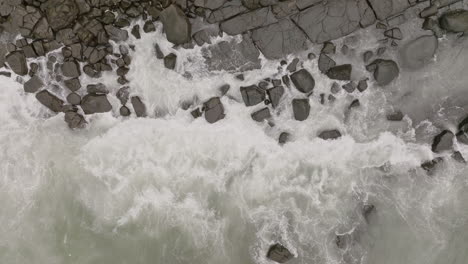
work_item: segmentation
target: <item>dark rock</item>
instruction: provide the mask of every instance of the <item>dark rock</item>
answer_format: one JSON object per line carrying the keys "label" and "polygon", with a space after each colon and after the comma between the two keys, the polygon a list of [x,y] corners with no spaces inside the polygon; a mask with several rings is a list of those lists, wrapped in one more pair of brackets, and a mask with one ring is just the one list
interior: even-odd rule
{"label": "dark rock", "polygon": [[269,249],[267,254],[267,258],[276,262],[280,263],[284,263],[294,258],[293,254],[286,248],[280,244],[276,244],[272,245]]}
{"label": "dark rock", "polygon": [[277,79],[274,79],[270,82],[272,82],[273,86],[280,86],[282,84],[281,80]]}
{"label": "dark rock", "polygon": [[230,85],[228,84],[224,84],[226,85],[222,85],[219,89],[221,97],[222,96],[226,95],[230,88]]}
{"label": "dark rock", "polygon": [[159,59],[164,59],[164,55],[158,44],[156,44],[154,45],[155,49],[156,57]]}
{"label": "dark rock", "polygon": [[282,81],[289,89],[290,85],[290,79],[288,75],[285,75],[282,77]]}
{"label": "dark rock", "polygon": [[329,69],[335,66],[336,64],[336,62],[328,56],[324,54],[321,54],[319,57],[318,63],[318,67],[321,72],[323,73],[327,73]]}
{"label": "dark rock", "polygon": [[395,79],[398,77],[399,73],[399,69],[397,64],[393,60],[389,60],[377,59],[367,66],[366,69],[367,69],[374,72],[374,79],[376,80],[377,84],[381,86],[385,86],[389,84]]}
{"label": "dark rock", "polygon": [[203,104],[203,108],[205,109],[205,118],[207,122],[211,124],[216,122],[224,118],[225,116],[224,112],[224,108],[219,98],[220,97],[213,97]]}
{"label": "dark rock", "polygon": [[427,30],[431,30],[436,37],[438,38],[442,37],[445,31],[442,29],[441,28],[437,20],[432,18],[429,18],[429,17],[425,19],[423,25],[422,24],[422,29]]}
{"label": "dark rock", "polygon": [[264,108],[259,110],[251,114],[252,119],[257,122],[263,122],[263,121],[268,119],[271,118],[271,114],[268,108],[266,107]]}
{"label": "dark rock", "polygon": [[439,157],[429,161],[427,161],[421,164],[421,168],[428,172],[429,175],[433,175],[434,174],[437,167],[437,165],[438,165],[443,162],[443,159]]}
{"label": "dark rock", "polygon": [[267,92],[268,96],[273,108],[276,108],[279,104],[280,100],[284,93],[284,89],[283,86],[277,86],[267,90]]}
{"label": "dark rock", "polygon": [[457,142],[467,145],[468,145],[468,136],[465,132],[461,131],[456,134]]}
{"label": "dark rock", "polygon": [[141,37],[140,30],[140,26],[138,25],[134,25],[131,31],[131,33],[136,39],[140,39]]}
{"label": "dark rock", "polygon": [[202,111],[198,108],[192,111],[191,112],[192,117],[196,119],[197,118],[201,117],[202,115]]}
{"label": "dark rock", "polygon": [[166,35],[168,40],[173,43],[177,45],[178,44],[183,44],[189,42],[191,38],[191,25],[181,9],[176,5],[172,4],[167,8],[162,11],[160,15],[160,19],[163,24]]}
{"label": "dark rock", "polygon": [[372,51],[366,51],[365,53],[364,51],[363,58],[364,62],[367,63],[373,56],[374,55]]}
{"label": "dark rock", "polygon": [[52,29],[56,31],[71,25],[72,22],[75,21],[79,13],[79,8],[74,0],[50,0],[46,1],[42,7],[45,11],[47,17],[47,21],[48,21]]}
{"label": "dark rock", "polygon": [[363,92],[368,88],[367,79],[363,79],[365,80],[360,80],[358,84],[357,89],[361,92]]}
{"label": "dark rock", "polygon": [[81,99],[80,95],[79,95],[76,93],[70,93],[67,97],[67,102],[71,104],[72,105],[79,105],[81,103]]}
{"label": "dark rock", "polygon": [[398,28],[391,28],[393,29],[386,30],[384,33],[385,36],[389,38],[394,39],[400,40],[403,39],[402,33],[400,29]]}
{"label": "dark rock", "polygon": [[118,98],[122,105],[124,105],[128,102],[130,91],[129,93],[129,88],[128,86],[120,88],[117,92],[116,95],[117,99]]}
{"label": "dark rock", "polygon": [[356,108],[360,106],[360,101],[358,99],[354,99],[351,103],[349,107],[348,107],[349,109]]}
{"label": "dark rock", "polygon": [[65,80],[64,83],[66,87],[70,90],[74,92],[75,91],[79,90],[81,88],[81,84],[79,80],[80,79],[75,78],[73,79]]}
{"label": "dark rock", "polygon": [[287,143],[289,140],[290,134],[286,132],[282,132],[279,137],[279,141],[278,139],[279,144],[282,144],[280,145]]}
{"label": "dark rock", "polygon": [[258,87],[264,90],[266,90],[268,88],[269,84],[269,83],[265,81],[261,81],[260,83],[259,81]]}
{"label": "dark rock", "polygon": [[378,47],[377,54],[378,56],[382,56],[385,52],[386,51],[386,47],[380,47],[379,49]]}
{"label": "dark rock", "polygon": [[78,129],[83,128],[85,127],[87,122],[86,121],[82,115],[77,113],[74,111],[66,111],[65,114],[64,119],[65,121],[68,125],[70,129]]}
{"label": "dark rock", "polygon": [[252,34],[252,38],[255,44],[267,59],[279,59],[292,53],[296,53],[307,49],[307,39],[304,33],[289,19],[283,19],[276,23],[272,24],[268,26],[255,29]]}
{"label": "dark rock", "polygon": [[350,82],[348,83],[344,85],[343,84],[343,88],[346,92],[350,93],[354,92],[356,88],[356,84],[354,82]]}
{"label": "dark rock", "polygon": [[328,42],[328,41],[324,43],[321,51],[322,54],[335,54],[336,52],[336,47],[332,42]]}
{"label": "dark rock", "polygon": [[297,69],[297,64],[299,63],[299,59],[297,58],[296,58],[288,65],[287,70],[290,72],[295,72]]}
{"label": "dark rock", "polygon": [[309,93],[314,90],[315,85],[315,81],[311,74],[306,70],[302,69],[292,74],[291,75],[291,80],[295,86],[297,90],[298,90],[303,93]]}
{"label": "dark rock", "polygon": [[79,66],[77,62],[73,61],[67,61],[63,63],[61,67],[62,73],[65,77],[74,78],[79,77],[81,74]]}
{"label": "dark rock", "polygon": [[308,57],[309,60],[314,60],[316,57],[317,56],[313,53],[309,53],[307,57]]}
{"label": "dark rock", "polygon": [[411,69],[419,69],[423,67],[429,63],[433,58],[438,47],[438,41],[436,37],[432,35],[428,35],[426,36],[422,36],[415,39],[406,44],[401,50],[400,48],[400,53],[402,60],[402,66]]}
{"label": "dark rock", "polygon": [[342,136],[340,132],[337,130],[327,130],[322,132],[317,136],[320,138],[324,140],[329,140],[329,139],[333,140],[341,137]]}
{"label": "dark rock", "polygon": [[446,30],[450,32],[456,32],[454,33],[461,32],[468,32],[468,11],[466,10],[453,10],[455,11],[450,11],[443,14],[439,19],[441,28]]}
{"label": "dark rock", "polygon": [[28,74],[28,68],[26,63],[26,59],[25,55],[23,51],[13,51],[7,55],[5,60],[8,65],[13,72],[19,75],[23,76]]}
{"label": "dark rock", "polygon": [[105,25],[104,28],[108,35],[110,39],[116,42],[125,41],[128,39],[128,32],[125,30],[123,30],[111,25]]}
{"label": "dark rock", "polygon": [[445,151],[452,150],[453,148],[453,141],[454,135],[451,131],[445,130],[444,130],[434,138],[432,145],[432,151],[437,153]]}
{"label": "dark rock", "polygon": [[44,84],[41,79],[37,76],[34,76],[24,84],[24,88],[25,92],[30,93],[34,93],[44,86]]}
{"label": "dark rock", "polygon": [[174,70],[176,66],[177,58],[177,56],[173,53],[171,53],[164,57],[164,64],[167,69]]}
{"label": "dark rock", "polygon": [[293,99],[292,103],[294,116],[295,120],[302,121],[306,120],[308,117],[310,113],[310,108],[309,99]]}
{"label": "dark rock", "polygon": [[341,53],[344,55],[347,55],[349,51],[349,47],[347,45],[343,45],[341,49]]}
{"label": "dark rock", "polygon": [[131,113],[129,108],[125,106],[121,106],[119,110],[120,115],[125,117],[130,116]]}
{"label": "dark rock", "polygon": [[88,94],[83,97],[83,98],[81,102],[81,106],[85,114],[87,115],[91,114],[108,112],[112,110],[112,107],[108,100],[106,95],[104,94]]}
{"label": "dark rock", "polygon": [[345,65],[341,65],[333,67],[328,70],[326,74],[330,79],[347,81],[351,79],[352,66],[349,64],[343,64]]}
{"label": "dark rock", "polygon": [[264,27],[277,22],[277,20],[269,7],[258,9],[247,13],[241,14],[230,19],[220,23],[220,29],[230,35],[235,35],[240,34],[253,29],[258,28]]}
{"label": "dark rock", "polygon": [[91,94],[108,94],[109,92],[107,88],[104,84],[100,83],[96,83],[98,84],[93,84],[87,85],[87,92]]}
{"label": "dark rock", "polygon": [[147,116],[146,107],[145,105],[138,96],[134,96],[132,97],[131,98],[131,102],[135,112],[138,118],[139,117],[145,117]]}
{"label": "dark rock", "polygon": [[235,78],[241,81],[244,81],[245,79],[243,74],[239,74],[235,76]]}
{"label": "dark rock", "polygon": [[252,85],[250,86],[244,87],[240,87],[240,91],[244,102],[246,106],[253,106],[258,104],[264,101],[265,99],[265,91],[257,86],[256,85]]}
{"label": "dark rock", "polygon": [[248,10],[246,6],[242,5],[241,1],[239,0],[233,0],[227,2],[220,8],[211,12],[211,13],[207,19],[208,24],[209,23],[217,23],[228,19],[245,12]]}
{"label": "dark rock", "polygon": [[59,98],[46,90],[42,90],[36,94],[36,99],[42,104],[48,108],[52,111],[57,113],[62,111],[64,102]]}
{"label": "dark rock", "polygon": [[397,110],[393,112],[386,115],[387,120],[392,121],[399,121],[403,120],[404,116],[402,112],[399,110]]}
{"label": "dark rock", "polygon": [[116,72],[118,76],[124,76],[129,72],[129,68],[125,67],[119,67]]}
{"label": "dark rock", "polygon": [[148,33],[156,31],[156,28],[153,22],[151,21],[146,21],[143,27],[143,31],[146,33]]}

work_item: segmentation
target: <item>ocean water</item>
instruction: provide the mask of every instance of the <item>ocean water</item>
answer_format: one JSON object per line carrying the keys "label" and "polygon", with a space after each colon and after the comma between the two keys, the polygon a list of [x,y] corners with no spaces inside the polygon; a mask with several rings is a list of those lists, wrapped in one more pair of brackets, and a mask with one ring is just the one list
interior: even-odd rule
{"label": "ocean water", "polygon": [[[264,78],[282,75],[278,61],[263,61],[262,69],[247,73],[243,82],[224,72],[208,72],[203,66],[200,47],[189,50],[174,50],[164,38],[159,25],[158,31],[130,41],[135,47],[129,79],[132,93],[144,99],[149,113],[149,118],[123,118],[118,116],[118,100],[110,94],[113,112],[88,117],[88,127],[83,130],[71,131],[63,121],[63,114],[54,115],[37,102],[33,95],[25,94],[21,85],[8,78],[0,77],[0,263],[99,264],[123,263],[208,264],[267,264],[266,252],[271,244],[282,243],[296,256],[290,264],[403,264],[466,264],[468,260],[468,178],[466,166],[450,158],[451,153],[443,154],[445,162],[430,176],[419,165],[435,157],[429,144],[440,128],[455,129],[457,123],[468,111],[466,104],[468,45],[467,39],[450,36],[440,40],[437,56],[428,66],[417,71],[403,71],[397,81],[383,89],[371,84],[367,92],[350,94],[340,92],[333,103],[320,104],[320,93],[329,91],[331,81],[320,74],[315,61],[304,60],[308,53],[298,55],[318,82],[311,100],[311,114],[305,122],[293,121],[290,100],[302,96],[293,89],[288,89],[274,118],[274,126],[254,122],[249,115],[262,106],[246,108],[240,99],[239,86],[253,84]],[[189,112],[179,108],[183,102],[199,103],[218,94],[218,87],[226,83],[232,84],[229,93],[221,99],[226,111],[226,119],[211,125],[202,118],[193,120]],[[345,38],[337,42],[338,48],[343,41],[351,47],[350,57],[337,57],[338,63],[353,62],[355,75],[365,74],[361,53],[364,49],[378,47],[378,38],[372,30],[359,32],[358,38]],[[155,58],[153,46],[157,41],[164,53],[173,52],[179,56],[177,71],[169,71]],[[344,137],[326,142],[316,137],[324,129],[339,129]],[[390,123],[384,117],[391,109],[402,109],[406,116],[402,122]],[[282,131],[292,133],[292,141],[282,146],[276,141]],[[113,77],[106,75],[101,79],[114,93],[118,88]],[[366,220],[362,214],[363,205],[375,205],[376,211]],[[348,106],[357,97],[362,106],[349,111]],[[336,235],[344,235],[344,246],[339,248],[336,243]],[[456,144],[456,149],[467,157],[468,147]],[[398,59],[397,49],[390,49],[385,56]],[[414,24],[408,23],[406,30],[411,30]],[[92,81],[82,77],[85,84]]]}

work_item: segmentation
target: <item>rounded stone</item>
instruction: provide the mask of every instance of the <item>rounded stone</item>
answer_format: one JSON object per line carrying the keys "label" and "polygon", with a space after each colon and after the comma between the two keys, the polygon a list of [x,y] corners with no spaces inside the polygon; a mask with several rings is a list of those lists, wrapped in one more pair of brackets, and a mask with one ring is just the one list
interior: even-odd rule
{"label": "rounded stone", "polygon": [[67,102],[73,105],[79,105],[81,103],[81,99],[80,95],[79,95],[76,93],[70,93],[67,97]]}

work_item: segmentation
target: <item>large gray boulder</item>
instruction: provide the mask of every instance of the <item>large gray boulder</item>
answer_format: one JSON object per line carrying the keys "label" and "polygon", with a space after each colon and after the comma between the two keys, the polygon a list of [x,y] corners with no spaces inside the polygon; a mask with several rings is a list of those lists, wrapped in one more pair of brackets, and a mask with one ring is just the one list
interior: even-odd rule
{"label": "large gray boulder", "polygon": [[267,258],[274,261],[278,263],[284,263],[294,258],[294,255],[286,248],[280,244],[276,243],[278,244],[271,245],[267,253]]}
{"label": "large gray boulder", "polygon": [[252,36],[254,42],[267,59],[281,59],[289,54],[299,52],[307,49],[307,38],[303,32],[289,19],[283,19],[277,23],[254,30]]}
{"label": "large gray boulder", "polygon": [[468,11],[466,10],[456,10],[452,11],[449,11],[442,15],[439,21],[441,28],[442,28],[450,32],[468,32]]}
{"label": "large gray boulder", "polygon": [[292,18],[297,25],[304,31],[312,42],[317,43],[321,43],[348,35],[358,29],[360,26],[365,27],[375,23],[375,18],[374,13],[365,0],[328,0],[330,1],[325,1],[306,9],[297,14],[293,15]]}
{"label": "large gray boulder", "polygon": [[31,79],[26,82],[25,81],[24,88],[25,92],[30,93],[34,93],[44,86],[44,84],[40,78],[36,75],[34,75]]}
{"label": "large gray boulder", "polygon": [[312,91],[314,89],[315,85],[315,81],[311,74],[306,70],[302,69],[292,74],[291,75],[290,77],[297,90],[303,93],[308,93]]}
{"label": "large gray boulder", "polygon": [[221,102],[219,97],[213,97],[203,104],[205,111],[205,120],[209,123],[211,124],[216,122],[224,118],[225,117],[224,108],[224,107]]}
{"label": "large gray boulder", "polygon": [[42,90],[36,94],[36,99],[42,104],[48,108],[52,111],[57,113],[62,111],[63,109],[64,101],[59,98],[46,90]]}
{"label": "large gray boulder", "polygon": [[299,121],[303,121],[307,119],[310,113],[310,106],[309,99],[293,99],[292,104],[293,108],[293,112],[295,120]]}
{"label": "large gray boulder", "polygon": [[253,106],[258,104],[264,101],[266,96],[264,90],[255,85],[251,85],[251,86],[244,87],[240,87],[240,91],[244,102],[246,106]]}
{"label": "large gray boulder", "polygon": [[104,26],[104,27],[106,31],[109,36],[109,40],[110,39],[117,42],[122,41],[126,41],[128,38],[128,31],[120,29],[114,26],[110,25],[109,25]]}
{"label": "large gray boulder", "polygon": [[376,15],[379,20],[383,20],[391,16],[402,12],[407,9],[410,5],[409,1],[407,0],[368,0],[368,1],[372,8],[375,12]]}
{"label": "large gray boulder", "polygon": [[432,145],[432,151],[437,153],[445,151],[448,151],[453,149],[453,141],[454,135],[451,131],[445,130],[444,130],[434,138]]}
{"label": "large gray boulder", "polygon": [[175,44],[183,44],[189,42],[191,39],[191,25],[188,19],[180,8],[176,5],[172,4],[161,12],[160,17],[161,22],[163,23],[164,29],[166,33],[167,39],[171,42]]}
{"label": "large gray boulder", "polygon": [[393,60],[389,60],[377,59],[367,66],[366,68],[373,73],[374,78],[378,85],[383,86],[390,84],[393,80],[397,78],[399,74],[399,69],[397,64]]}
{"label": "large gray boulder", "polygon": [[88,94],[82,98],[81,106],[85,114],[87,115],[91,114],[108,112],[112,110],[112,107],[108,100],[106,95],[104,94]]}
{"label": "large gray boulder", "polygon": [[211,12],[211,13],[207,19],[208,24],[209,23],[217,23],[226,20],[244,12],[248,11],[248,8],[243,5],[242,4],[241,0],[233,0],[227,2],[220,8]]}
{"label": "large gray boulder", "polygon": [[438,47],[438,42],[437,38],[433,35],[425,35],[417,38],[409,42],[400,50],[400,54],[402,62],[403,67],[416,70],[423,67],[432,60],[435,54]]}
{"label": "large gray boulder", "polygon": [[253,29],[266,26],[277,22],[277,20],[269,7],[258,9],[247,13],[236,16],[228,20],[221,22],[220,29],[230,35],[235,35],[240,34]]}
{"label": "large gray boulder", "polygon": [[330,79],[337,80],[347,81],[351,79],[352,66],[349,64],[343,64],[345,65],[341,65],[333,67],[328,70],[326,74]]}
{"label": "large gray boulder", "polygon": [[79,13],[79,8],[74,0],[48,0],[40,7],[44,10],[47,17],[47,20],[51,28],[55,31],[65,28],[71,25],[73,21],[75,21]]}
{"label": "large gray boulder", "polygon": [[61,67],[62,72],[65,77],[74,78],[79,77],[81,74],[80,68],[78,63],[74,61],[66,61]]}
{"label": "large gray boulder", "polygon": [[136,96],[132,96],[134,97],[131,97],[131,102],[134,109],[135,113],[137,116],[138,117],[146,117],[147,115],[146,107],[145,105],[140,98],[141,97]]}
{"label": "large gray boulder", "polygon": [[25,55],[23,51],[14,51],[12,52],[6,56],[6,62],[13,72],[19,75],[24,76],[24,75],[28,74],[28,67],[26,63],[26,59]]}

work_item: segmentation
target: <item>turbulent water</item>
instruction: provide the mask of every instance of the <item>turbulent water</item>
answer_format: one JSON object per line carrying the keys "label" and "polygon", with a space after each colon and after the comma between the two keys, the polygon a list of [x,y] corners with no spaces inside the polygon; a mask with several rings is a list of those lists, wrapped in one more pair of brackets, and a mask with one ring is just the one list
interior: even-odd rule
{"label": "turbulent water", "polygon": [[[157,32],[145,35],[141,40],[133,40],[135,47],[129,78],[133,93],[145,99],[150,114],[149,118],[120,118],[115,112],[91,116],[87,129],[71,131],[63,121],[63,114],[53,115],[36,101],[33,95],[25,94],[21,85],[8,78],[0,77],[0,263],[75,263],[248,264],[272,263],[265,257],[269,246],[278,242],[287,247],[296,257],[288,263],[332,264],[339,263],[385,264],[466,264],[468,260],[468,169],[449,157],[432,176],[420,168],[421,163],[434,158],[429,146],[439,127],[453,128],[466,111],[468,72],[468,39],[454,36],[440,40],[436,60],[422,70],[402,72],[398,80],[386,88],[371,87],[364,93],[352,96],[342,90],[334,103],[320,104],[320,92],[328,92],[331,82],[320,74],[315,61],[304,61],[304,67],[312,72],[317,82],[311,102],[311,114],[305,122],[293,121],[290,101],[297,93],[288,89],[273,126],[254,122],[249,115],[256,109],[245,107],[240,101],[239,86],[251,84],[278,73],[278,61],[264,61],[263,69],[248,72],[243,83],[227,73],[209,73],[203,65],[200,48],[177,51],[180,62],[176,72],[167,70],[154,56],[153,44],[158,42],[166,53],[170,48],[159,27]],[[226,109],[226,119],[211,125],[203,119],[194,119],[178,106],[185,101],[203,101],[217,94],[217,87],[228,82],[232,88],[222,101]],[[339,63],[350,59],[359,74],[365,72],[361,59],[362,49],[378,47],[377,39],[370,30],[358,33],[368,37],[343,39],[353,49],[351,59],[338,58]],[[345,136],[337,140],[327,141],[316,138],[319,130],[339,128]],[[409,115],[396,124],[386,121],[385,114],[395,106]],[[277,142],[278,136],[283,130],[292,133],[292,141],[281,147]],[[365,220],[360,210],[367,204],[374,204],[377,212]],[[344,248],[337,248],[336,235],[349,234]],[[361,101],[361,108],[348,110],[349,103],[356,97]],[[118,87],[109,75],[101,80],[109,87]],[[458,150],[467,157],[468,147],[457,145]],[[397,50],[390,50],[387,56],[398,58]],[[118,100],[113,96],[114,111],[118,111]],[[407,30],[421,26],[408,23]]]}

